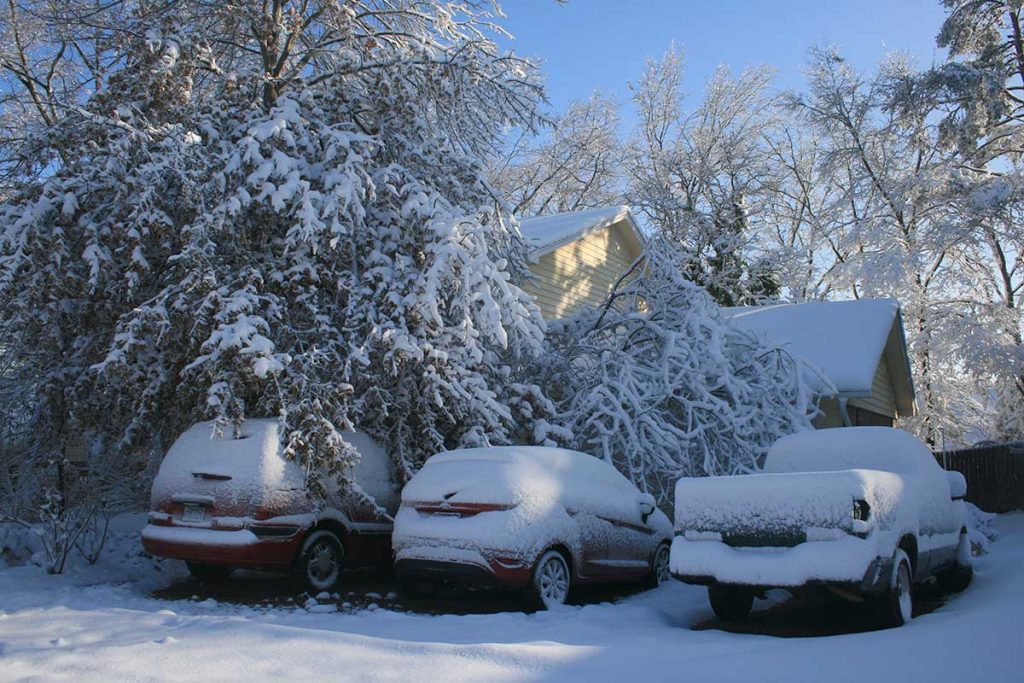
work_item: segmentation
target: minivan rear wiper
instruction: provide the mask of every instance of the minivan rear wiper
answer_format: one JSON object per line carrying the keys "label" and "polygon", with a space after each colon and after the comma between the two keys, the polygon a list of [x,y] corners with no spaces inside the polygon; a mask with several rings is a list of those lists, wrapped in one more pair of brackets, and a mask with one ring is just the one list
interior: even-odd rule
{"label": "minivan rear wiper", "polygon": [[204,472],[200,472],[192,471],[192,477],[208,480],[226,481],[232,479],[232,477],[228,475]]}

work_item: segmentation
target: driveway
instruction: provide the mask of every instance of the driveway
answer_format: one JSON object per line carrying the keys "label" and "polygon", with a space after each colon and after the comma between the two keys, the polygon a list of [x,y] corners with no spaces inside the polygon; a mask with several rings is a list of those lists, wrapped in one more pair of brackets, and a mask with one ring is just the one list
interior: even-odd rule
{"label": "driveway", "polygon": [[29,566],[0,570],[0,680],[38,677],[48,680],[258,680],[280,675],[290,680],[429,681],[657,681],[664,680],[731,681],[755,678],[760,681],[970,680],[1020,681],[1023,668],[1019,622],[1024,602],[1024,514],[999,517],[1001,537],[977,563],[975,583],[964,593],[944,601],[936,596],[928,611],[900,629],[863,632],[862,613],[838,603],[796,604],[772,595],[746,627],[726,629],[713,619],[703,590],[675,582],[645,593],[619,589],[590,594],[586,604],[530,614],[513,611],[508,596],[457,593],[424,604],[407,604],[391,590],[391,582],[368,576],[354,578],[346,590],[314,602],[295,598],[286,582],[257,575],[243,576],[240,585],[206,592],[170,564],[157,573],[141,564],[125,576],[127,563],[111,563],[52,578]]}

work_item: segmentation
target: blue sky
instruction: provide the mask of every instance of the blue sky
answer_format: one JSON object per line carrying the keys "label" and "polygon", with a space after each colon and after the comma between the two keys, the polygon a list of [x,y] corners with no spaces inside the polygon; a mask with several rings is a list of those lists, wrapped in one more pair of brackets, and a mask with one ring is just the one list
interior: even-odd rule
{"label": "blue sky", "polygon": [[923,67],[942,56],[934,40],[944,16],[939,0],[573,0],[562,6],[551,0],[505,0],[504,7],[508,20],[502,23],[516,38],[507,45],[521,54],[542,59],[552,105],[560,112],[569,100],[584,97],[599,89],[625,105],[628,100],[627,82],[638,77],[646,57],[660,57],[673,41],[685,50],[687,65],[686,92],[700,94],[705,79],[722,63],[737,71],[748,65],[771,64],[778,68],[777,84],[780,89],[799,88],[802,83],[801,69],[811,44],[836,44],[850,61],[861,68],[871,68],[887,51],[898,49],[914,55]]}

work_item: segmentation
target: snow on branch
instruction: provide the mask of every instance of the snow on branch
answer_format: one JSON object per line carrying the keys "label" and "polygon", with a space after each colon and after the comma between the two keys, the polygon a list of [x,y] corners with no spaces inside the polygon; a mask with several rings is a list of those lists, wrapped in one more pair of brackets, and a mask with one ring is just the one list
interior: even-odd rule
{"label": "snow on branch", "polygon": [[589,309],[552,330],[544,369],[550,393],[559,399],[566,427],[573,432],[577,446],[612,463],[635,483],[656,495],[663,505],[670,506],[672,485],[681,477],[743,473],[758,469],[770,444],[781,435],[811,428],[810,418],[817,412],[804,375],[805,367],[786,352],[730,325],[707,292],[684,279],[671,259],[672,249],[656,241],[648,247],[646,260],[638,276],[620,283],[608,298],[611,305]]}

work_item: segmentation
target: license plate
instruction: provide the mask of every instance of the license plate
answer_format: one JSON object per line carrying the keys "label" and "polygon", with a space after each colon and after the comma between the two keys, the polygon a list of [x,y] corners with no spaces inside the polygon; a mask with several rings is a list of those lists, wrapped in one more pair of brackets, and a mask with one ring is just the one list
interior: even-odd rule
{"label": "license plate", "polygon": [[184,505],[182,520],[188,522],[202,522],[205,518],[205,507],[198,505]]}
{"label": "license plate", "polygon": [[432,516],[439,517],[451,517],[460,518],[461,514],[457,512],[446,512],[440,511],[442,512],[434,512]]}

